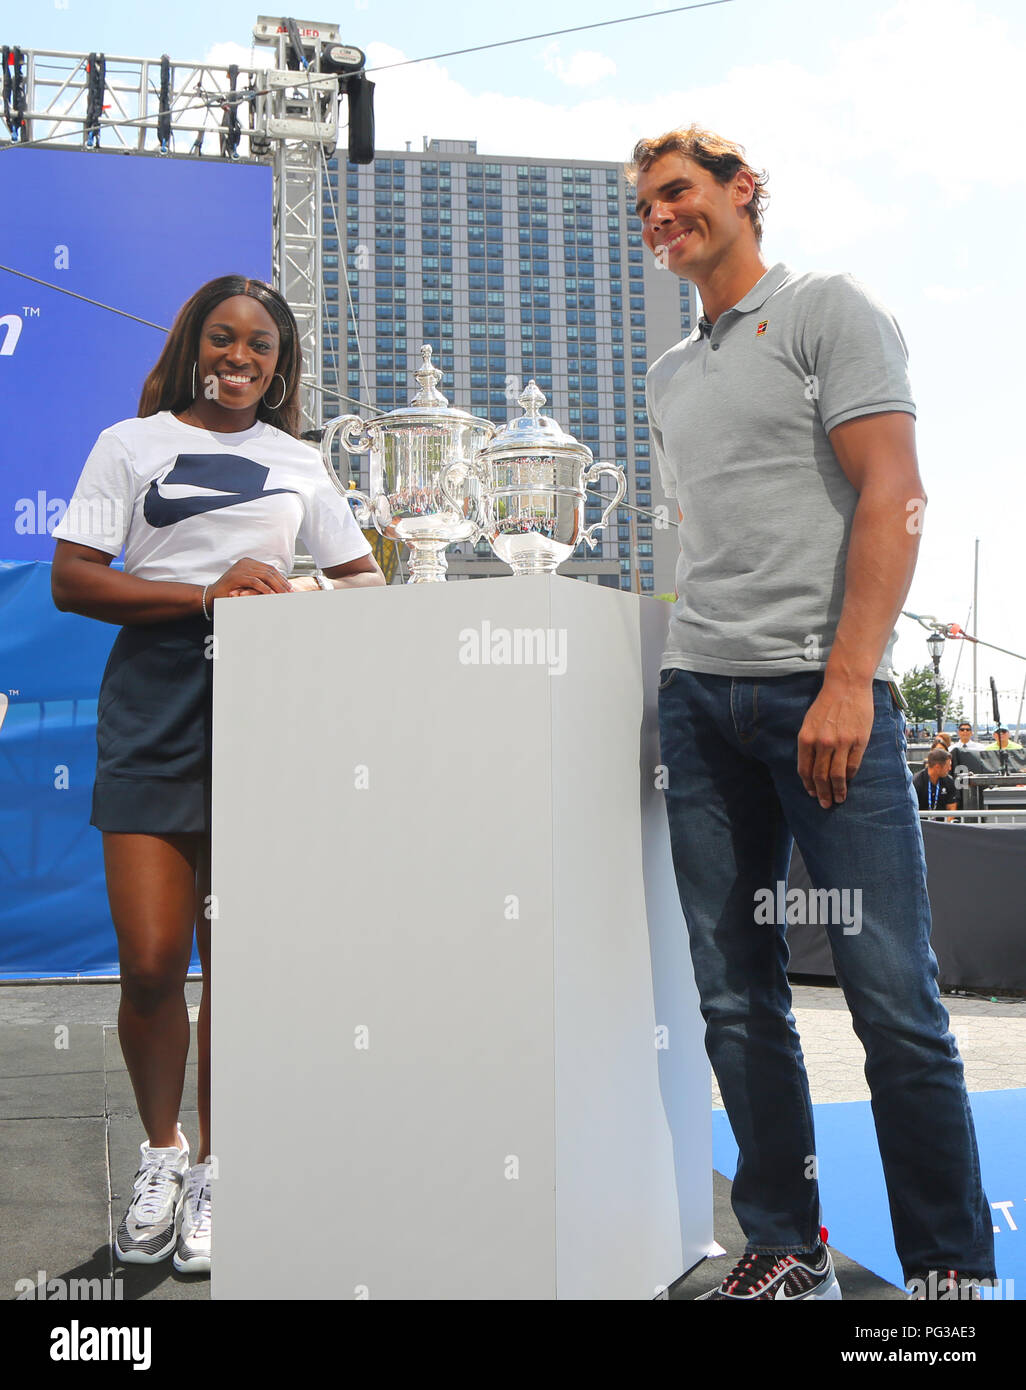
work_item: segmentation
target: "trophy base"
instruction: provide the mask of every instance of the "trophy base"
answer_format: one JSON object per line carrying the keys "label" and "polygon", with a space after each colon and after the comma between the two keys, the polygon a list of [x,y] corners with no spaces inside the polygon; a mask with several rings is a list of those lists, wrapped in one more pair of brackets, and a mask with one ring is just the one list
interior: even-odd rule
{"label": "trophy base", "polygon": [[445,582],[447,575],[446,549],[451,545],[470,538],[474,531],[473,524],[455,515],[451,521],[447,517],[434,513],[419,517],[404,517],[377,528],[386,538],[400,541],[408,547],[410,552],[410,575],[406,583]]}
{"label": "trophy base", "polygon": [[410,573],[407,584],[446,582],[447,577],[447,563],[445,551],[449,542],[408,542],[410,549]]}
{"label": "trophy base", "polygon": [[564,542],[556,542],[535,533],[528,535],[519,534],[503,543],[503,537],[492,543],[493,552],[509,566],[515,576],[547,574],[555,574],[559,566],[571,556],[575,547]]}

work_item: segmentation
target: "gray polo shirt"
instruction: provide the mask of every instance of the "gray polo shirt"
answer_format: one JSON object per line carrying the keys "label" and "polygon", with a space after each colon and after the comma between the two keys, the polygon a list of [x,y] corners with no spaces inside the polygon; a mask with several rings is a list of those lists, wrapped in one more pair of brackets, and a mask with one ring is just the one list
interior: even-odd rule
{"label": "gray polo shirt", "polygon": [[[825,668],[842,608],[848,542],[858,495],[843,473],[827,436],[836,425],[861,415],[898,410],[915,414],[908,375],[906,345],[896,321],[868,290],[848,274],[796,273],[780,262],[711,327],[704,317],[691,336],[665,353],[647,372],[647,400],[655,451],[664,491],[683,511],[675,586],[679,596],[672,613],[663,666],[734,676],[779,675]],[[875,675],[890,679],[893,632]]]}

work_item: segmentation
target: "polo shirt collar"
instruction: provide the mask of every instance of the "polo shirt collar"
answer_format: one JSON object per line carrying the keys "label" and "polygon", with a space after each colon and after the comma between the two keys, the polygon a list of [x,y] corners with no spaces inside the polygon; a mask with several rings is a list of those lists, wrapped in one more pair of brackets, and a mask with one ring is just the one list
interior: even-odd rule
{"label": "polo shirt collar", "polygon": [[[784,262],[778,262],[770,268],[739,302],[724,313],[745,313],[760,308],[766,301],[784,282],[793,272]],[[708,337],[713,327],[704,312],[699,320],[699,328],[702,336]]]}

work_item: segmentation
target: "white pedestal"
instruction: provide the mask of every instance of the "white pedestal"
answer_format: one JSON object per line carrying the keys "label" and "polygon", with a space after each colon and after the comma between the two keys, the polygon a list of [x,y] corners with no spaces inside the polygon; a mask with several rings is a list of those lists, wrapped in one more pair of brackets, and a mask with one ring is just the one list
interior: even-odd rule
{"label": "white pedestal", "polygon": [[[217,603],[214,701],[212,1119],[215,1158],[213,1292],[214,1298],[652,1298],[706,1254],[712,1241],[710,1080],[682,916],[673,879],[658,765],[655,689],[668,605],[558,576],[279,596]],[[498,664],[508,634],[510,664]]]}

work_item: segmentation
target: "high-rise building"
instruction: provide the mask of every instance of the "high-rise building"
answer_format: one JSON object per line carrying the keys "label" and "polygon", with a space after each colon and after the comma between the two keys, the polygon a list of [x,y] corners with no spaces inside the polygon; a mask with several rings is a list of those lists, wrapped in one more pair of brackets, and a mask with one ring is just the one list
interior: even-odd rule
{"label": "high-rise building", "polygon": [[[380,151],[371,166],[357,166],[330,159],[324,181],[323,256],[326,308],[323,349],[323,386],[344,396],[338,411],[385,412],[405,406],[415,390],[421,343],[430,343],[450,403],[498,423],[521,413],[516,397],[532,378],[548,398],[544,409],[600,459],[625,465],[628,494],[592,552],[583,547],[561,572],[613,587],[653,594],[673,591],[677,525],[657,482],[653,500],[651,444],[644,389],[647,366],[690,331],[696,319],[693,287],[664,270],[645,249],[622,163],[482,156],[473,141],[432,141],[421,151]],[[449,551],[450,577],[509,573],[483,542]],[[599,493],[591,493],[585,521],[598,521],[604,505]]]}

